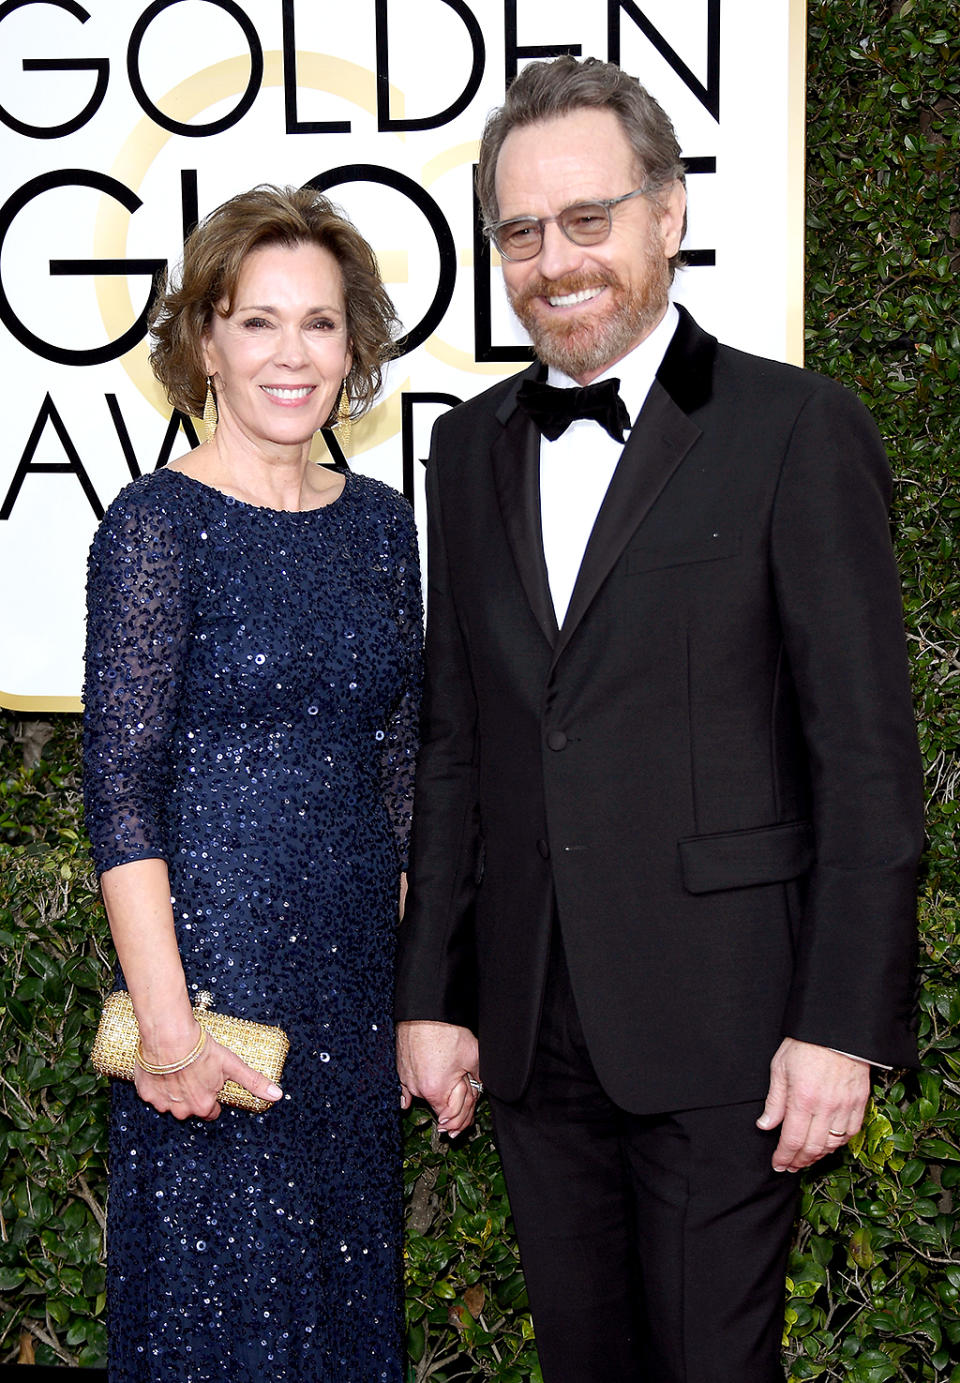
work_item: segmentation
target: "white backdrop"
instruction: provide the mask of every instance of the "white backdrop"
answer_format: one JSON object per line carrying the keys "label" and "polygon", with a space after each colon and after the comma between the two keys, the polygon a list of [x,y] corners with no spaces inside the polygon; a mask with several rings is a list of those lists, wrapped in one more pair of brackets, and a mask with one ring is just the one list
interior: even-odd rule
{"label": "white backdrop", "polygon": [[617,60],[646,84],[671,114],[691,169],[688,250],[693,264],[678,277],[676,293],[706,327],[731,343],[778,359],[802,360],[803,0],[354,0],[350,5],[306,0],[8,0],[0,5],[0,339],[5,444],[0,455],[0,705],[60,711],[79,707],[85,555],[99,514],[128,479],[187,449],[190,440],[150,375],[143,325],[153,274],[178,258],[186,227],[231,194],[260,182],[322,185],[372,242],[413,347],[389,369],[382,402],[354,433],[349,464],[407,490],[419,510],[430,428],[439,411],[523,365],[522,339],[506,307],[498,270],[477,249],[472,170],[485,114],[502,100],[507,77],[531,57],[567,51]]}

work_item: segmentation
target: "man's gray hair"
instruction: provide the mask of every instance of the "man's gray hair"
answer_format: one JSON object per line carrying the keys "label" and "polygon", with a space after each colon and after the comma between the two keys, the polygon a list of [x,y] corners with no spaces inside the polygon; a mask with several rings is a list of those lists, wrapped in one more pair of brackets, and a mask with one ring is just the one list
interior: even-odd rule
{"label": "man's gray hair", "polygon": [[635,156],[640,177],[645,178],[652,193],[676,181],[685,182],[684,168],[673,124],[661,106],[639,82],[615,64],[590,57],[580,60],[567,55],[553,60],[532,62],[523,68],[510,85],[503,105],[489,114],[482,137],[476,187],[485,224],[493,224],[499,217],[495,183],[497,161],[503,144],[511,130],[585,109],[608,109],[616,115]]}

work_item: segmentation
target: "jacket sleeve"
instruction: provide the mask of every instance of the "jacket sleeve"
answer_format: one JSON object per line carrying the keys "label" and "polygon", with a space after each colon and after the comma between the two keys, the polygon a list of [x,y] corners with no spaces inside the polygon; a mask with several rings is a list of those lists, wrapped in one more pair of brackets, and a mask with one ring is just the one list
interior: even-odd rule
{"label": "jacket sleeve", "polygon": [[434,1020],[476,1028],[476,977],[474,935],[474,909],[480,846],[478,794],[477,704],[466,644],[450,584],[443,519],[438,455],[441,449],[442,418],[435,427],[427,473],[428,563],[425,675],[409,871],[409,890],[404,919],[400,926],[396,1002],[396,1020]]}
{"label": "jacket sleeve", "polygon": [[793,982],[784,1029],[787,1035],[892,1065],[912,1065],[917,1057],[913,1028],[916,867],[923,843],[921,767],[910,691],[899,582],[891,545],[887,514],[892,485],[879,432],[861,403],[846,391],[823,380],[799,412],[784,461],[773,514],[771,554],[776,596],[807,749],[816,855],[798,933]]}

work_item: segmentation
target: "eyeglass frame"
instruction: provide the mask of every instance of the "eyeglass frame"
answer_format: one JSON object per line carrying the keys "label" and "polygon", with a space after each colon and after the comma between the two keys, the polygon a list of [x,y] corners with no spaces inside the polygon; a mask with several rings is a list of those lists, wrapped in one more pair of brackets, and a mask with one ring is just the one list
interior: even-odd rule
{"label": "eyeglass frame", "polygon": [[[511,263],[526,262],[537,257],[543,248],[545,227],[549,224],[557,224],[562,233],[571,243],[582,247],[604,243],[612,233],[613,223],[613,208],[624,202],[646,194],[650,191],[648,180],[642,186],[618,197],[603,199],[590,199],[573,203],[563,209],[556,216],[540,218],[529,215],[518,216],[485,225],[484,234],[495,246],[501,257]],[[607,233],[596,240],[578,242],[565,228],[561,219],[570,212],[585,207],[598,207],[603,209],[607,216]],[[504,252],[497,239],[498,234],[506,227],[525,223],[537,226],[540,236],[540,244],[534,253],[519,259]]]}

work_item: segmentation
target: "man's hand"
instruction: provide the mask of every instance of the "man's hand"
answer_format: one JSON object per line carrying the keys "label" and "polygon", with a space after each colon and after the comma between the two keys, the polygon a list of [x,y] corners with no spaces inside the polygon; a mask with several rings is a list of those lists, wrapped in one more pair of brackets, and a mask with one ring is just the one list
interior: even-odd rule
{"label": "man's hand", "polygon": [[763,1113],[756,1123],[765,1131],[782,1125],[780,1138],[772,1160],[774,1170],[796,1172],[843,1145],[859,1131],[870,1090],[870,1066],[866,1063],[824,1047],[786,1038],[771,1061],[771,1079]]}
{"label": "man's hand", "polygon": [[426,1021],[407,1021],[397,1024],[397,1066],[402,1089],[401,1106],[408,1109],[413,1097],[425,1098],[435,1111],[440,1129],[454,1138],[472,1122],[477,1095],[468,1078],[478,1079],[478,1042],[469,1029],[446,1023]]}

